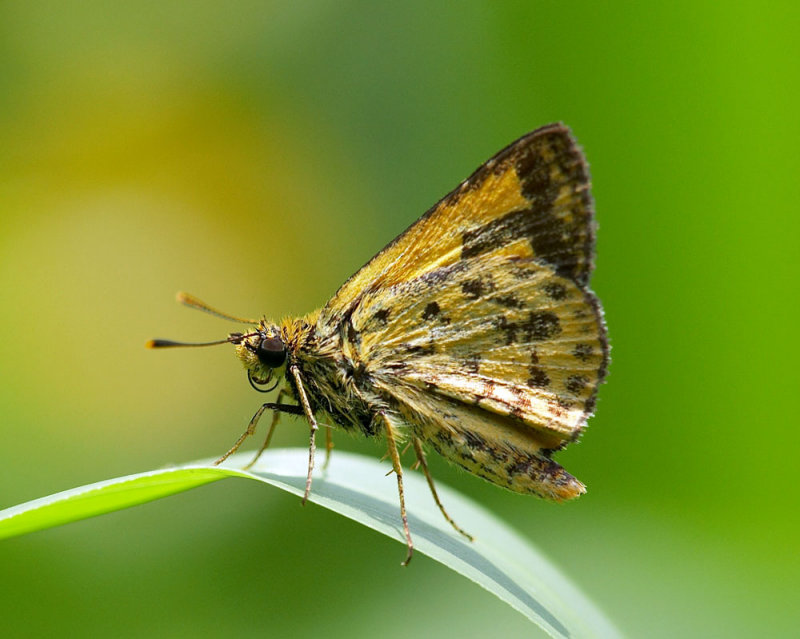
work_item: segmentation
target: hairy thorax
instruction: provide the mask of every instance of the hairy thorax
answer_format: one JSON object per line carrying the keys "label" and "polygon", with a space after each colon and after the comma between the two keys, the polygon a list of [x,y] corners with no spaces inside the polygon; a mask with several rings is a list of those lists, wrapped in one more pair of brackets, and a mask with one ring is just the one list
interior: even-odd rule
{"label": "hairy thorax", "polygon": [[[293,364],[297,366],[304,381],[306,391],[313,411],[326,413],[335,424],[347,430],[360,432],[368,436],[379,434],[382,429],[379,416],[384,404],[374,392],[368,373],[341,326],[320,327],[310,322],[313,316],[285,321],[281,327],[289,348],[289,367]],[[291,375],[287,375],[287,381],[292,393],[296,396],[296,387]]]}

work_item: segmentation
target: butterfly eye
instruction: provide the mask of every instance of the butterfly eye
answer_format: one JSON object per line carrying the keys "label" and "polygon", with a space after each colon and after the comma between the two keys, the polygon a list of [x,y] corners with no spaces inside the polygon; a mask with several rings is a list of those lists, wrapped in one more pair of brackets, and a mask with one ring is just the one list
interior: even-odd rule
{"label": "butterfly eye", "polygon": [[280,338],[266,338],[261,340],[255,351],[257,357],[264,366],[273,369],[278,368],[285,363],[287,354],[284,343]]}

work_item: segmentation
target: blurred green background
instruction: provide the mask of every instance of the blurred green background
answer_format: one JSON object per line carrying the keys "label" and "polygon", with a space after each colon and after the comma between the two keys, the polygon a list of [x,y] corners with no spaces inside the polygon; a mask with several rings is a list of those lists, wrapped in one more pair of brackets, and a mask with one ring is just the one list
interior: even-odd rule
{"label": "blurred green background", "polygon": [[[317,308],[359,266],[494,152],[529,130],[558,119],[570,124],[591,162],[600,228],[594,287],[604,302],[613,347],[611,373],[586,436],[558,458],[590,488],[580,501],[562,507],[508,493],[432,459],[435,475],[488,506],[543,549],[631,637],[793,636],[800,625],[798,527],[797,323],[800,24],[797,6],[784,3],[405,2],[35,3],[6,0],[0,4],[0,169],[0,505],[6,506],[96,480],[219,454],[237,437],[259,403],[229,348],[155,353],[142,348],[146,338],[216,339],[232,326],[173,304],[175,290],[186,290],[233,313],[279,317]],[[161,502],[0,543],[0,614],[4,636],[428,636],[540,636],[524,617],[424,556],[401,570],[402,546],[319,508],[251,482],[227,481]],[[274,445],[304,446],[307,428],[288,419]],[[336,446],[381,456],[382,444],[338,436]]]}

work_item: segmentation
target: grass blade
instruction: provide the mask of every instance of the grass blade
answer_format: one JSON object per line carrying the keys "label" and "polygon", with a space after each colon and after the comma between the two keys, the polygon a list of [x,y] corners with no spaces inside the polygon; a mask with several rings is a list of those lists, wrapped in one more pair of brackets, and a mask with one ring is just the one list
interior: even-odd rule
{"label": "grass blade", "polygon": [[[430,495],[424,478],[419,473],[406,473],[404,477],[410,526],[416,551],[429,556],[475,582],[513,607],[555,637],[618,637],[619,633],[591,602],[535,548],[486,510],[444,486],[439,486],[440,496],[457,522],[477,539],[472,543],[457,534],[441,516]],[[250,452],[232,456],[224,466],[216,467],[207,461],[122,477],[69,490],[0,511],[0,539],[11,537],[147,502],[228,477],[244,477],[264,482],[298,495],[303,495],[308,450],[302,449],[268,450],[251,471],[238,470],[250,459]],[[399,541],[405,543],[400,522],[395,477],[384,475],[390,466],[373,459],[336,450],[328,468],[316,470],[310,500]]]}

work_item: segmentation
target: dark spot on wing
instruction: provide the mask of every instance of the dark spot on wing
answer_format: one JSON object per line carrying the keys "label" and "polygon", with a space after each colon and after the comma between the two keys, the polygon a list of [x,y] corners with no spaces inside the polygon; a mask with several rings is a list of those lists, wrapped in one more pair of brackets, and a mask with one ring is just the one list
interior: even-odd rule
{"label": "dark spot on wing", "polygon": [[373,314],[372,319],[374,322],[384,327],[388,324],[388,319],[391,309],[381,309]]}
{"label": "dark spot on wing", "polygon": [[508,321],[507,317],[503,315],[498,318],[495,322],[496,327],[503,333],[504,338],[504,342],[506,345],[510,345],[516,341],[518,329],[519,328],[517,323]]}
{"label": "dark spot on wing", "polygon": [[494,379],[488,378],[483,378],[483,382],[482,393],[480,396],[481,399],[485,399],[495,393],[496,383]]}
{"label": "dark spot on wing", "polygon": [[509,345],[518,341],[522,342],[541,341],[546,340],[558,334],[561,330],[560,323],[556,315],[548,311],[538,311],[529,313],[527,318],[518,322],[510,322],[506,316],[502,316],[495,320],[495,325],[504,335],[505,344]]}
{"label": "dark spot on wing", "polygon": [[513,212],[473,229],[464,232],[462,236],[462,246],[461,259],[468,259],[496,249],[506,245],[519,238],[527,237],[526,226],[526,220],[531,217],[531,212],[527,210]]}
{"label": "dark spot on wing", "polygon": [[549,282],[543,287],[546,294],[552,299],[558,301],[565,299],[567,295],[567,290],[565,286],[559,283],[553,282]]}
{"label": "dark spot on wing", "polygon": [[429,271],[425,273],[418,278],[410,282],[409,284],[427,288],[434,288],[445,283],[455,275],[463,271],[467,266],[462,262],[455,263]]}
{"label": "dark spot on wing", "polygon": [[527,381],[528,386],[539,388],[544,388],[548,387],[550,383],[550,379],[546,372],[537,366],[532,366],[528,368],[531,376]]}
{"label": "dark spot on wing", "polygon": [[590,358],[593,353],[593,348],[591,344],[585,343],[580,343],[575,346],[572,352],[575,357],[584,362],[586,362]]}
{"label": "dark spot on wing", "polygon": [[491,281],[486,278],[476,278],[462,283],[461,290],[468,299],[473,300],[481,298],[493,288]]}
{"label": "dark spot on wing", "polygon": [[579,395],[589,381],[587,377],[580,375],[571,375],[567,380],[565,386],[568,391],[574,395]]}
{"label": "dark spot on wing", "polygon": [[[537,213],[539,230],[530,241],[536,256],[556,265],[559,274],[568,276],[586,286],[591,271],[594,246],[594,236],[592,203],[588,188],[590,181],[583,155],[567,131],[555,130],[542,135],[539,144],[523,147],[515,160],[515,168],[522,185],[522,192],[532,204],[531,210]],[[554,208],[555,201],[562,186],[569,186],[570,194],[566,200],[560,201],[560,208]]]}
{"label": "dark spot on wing", "polygon": [[528,341],[542,341],[551,338],[561,331],[560,323],[558,317],[551,312],[545,311],[531,312],[527,321],[522,324],[525,336]]}
{"label": "dark spot on wing", "polygon": [[392,307],[379,309],[373,313],[367,318],[361,322],[359,327],[362,333],[366,333],[367,334],[385,330],[388,325],[390,315],[392,311]]}
{"label": "dark spot on wing", "polygon": [[512,476],[523,474],[527,475],[531,467],[531,457],[522,457],[513,460],[505,469],[508,474]]}
{"label": "dark spot on wing", "polygon": [[518,280],[526,280],[531,278],[535,275],[536,271],[531,269],[519,266],[514,266],[511,271],[513,277]]}
{"label": "dark spot on wing", "polygon": [[507,308],[511,308],[518,309],[523,307],[522,301],[512,293],[508,293],[510,294],[496,296],[491,298],[491,301],[496,303]]}
{"label": "dark spot on wing", "polygon": [[465,371],[471,373],[478,373],[480,364],[482,357],[479,353],[474,353],[463,360],[463,366]]}
{"label": "dark spot on wing", "polygon": [[439,304],[435,301],[428,303],[423,311],[422,316],[422,320],[430,320],[436,318],[440,314],[440,310]]}
{"label": "dark spot on wing", "polygon": [[494,483],[505,482],[504,478],[500,476],[498,472],[493,468],[485,464],[479,464],[478,466],[480,470],[480,476],[496,478],[491,480]]}

